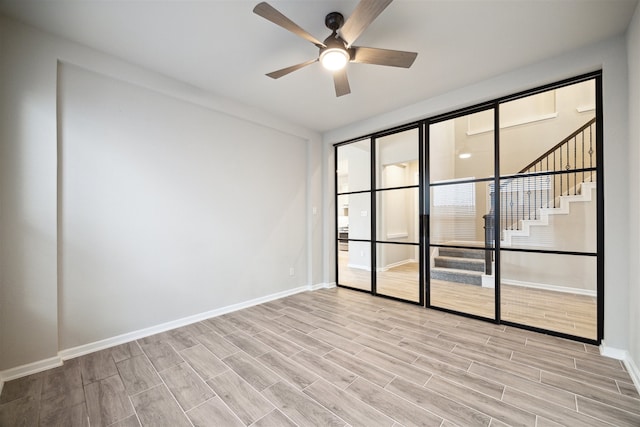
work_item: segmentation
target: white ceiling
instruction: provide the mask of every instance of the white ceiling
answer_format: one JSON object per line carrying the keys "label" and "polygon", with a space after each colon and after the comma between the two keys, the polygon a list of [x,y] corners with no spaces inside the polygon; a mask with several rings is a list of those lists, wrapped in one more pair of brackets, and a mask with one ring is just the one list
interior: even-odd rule
{"label": "white ceiling", "polygon": [[[257,1],[177,0],[170,1],[128,0],[0,0],[0,13],[41,29],[78,42],[199,87],[214,94],[266,110],[294,123],[322,132],[421,101],[442,93],[625,32],[638,0],[548,0],[394,1],[358,39],[356,45],[419,52],[412,69],[403,69],[363,64],[349,64],[348,72],[352,93],[336,99],[331,75],[317,63],[277,80],[266,77],[265,73],[317,57],[317,47],[251,12]],[[270,0],[270,4],[322,41],[331,32],[323,25],[326,13],[337,10],[348,18],[358,1],[288,1]]]}

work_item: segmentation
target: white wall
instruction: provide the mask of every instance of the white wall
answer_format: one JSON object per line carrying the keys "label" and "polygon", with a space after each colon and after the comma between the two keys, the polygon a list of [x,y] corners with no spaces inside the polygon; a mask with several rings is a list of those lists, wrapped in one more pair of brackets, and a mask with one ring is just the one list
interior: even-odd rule
{"label": "white wall", "polygon": [[[0,226],[0,370],[56,356],[57,352],[57,282],[56,119],[56,57],[50,53],[54,48],[52,41],[27,36],[14,30],[14,26],[0,18],[0,62],[2,66],[0,80]],[[24,55],[33,51],[34,55]]]}
{"label": "white wall", "polygon": [[[640,162],[640,6],[637,6],[627,34],[627,44],[629,75],[629,158],[628,164],[630,185],[629,190],[630,206],[629,225],[630,245],[629,252],[630,256],[629,293],[629,350],[636,367],[640,367],[640,170],[638,166]],[[636,384],[640,387],[640,382]]]}
{"label": "white wall", "polygon": [[[306,143],[301,139],[69,65],[62,64],[59,76],[60,134],[60,280],[60,348],[66,349],[281,291],[305,284],[307,264],[305,231]],[[289,267],[302,274],[290,278]]]}
{"label": "white wall", "polygon": [[[321,250],[325,227],[316,211],[323,199],[321,146],[319,135],[266,114],[91,50],[56,38],[0,17],[0,163],[0,381],[10,368],[15,375],[26,364],[34,370],[55,362],[60,350],[278,293],[320,283],[323,279]],[[295,268],[295,276],[289,276],[289,267]]]}
{"label": "white wall", "polygon": [[[420,119],[443,113],[599,69],[603,69],[604,139],[604,182],[606,202],[605,211],[605,338],[607,345],[624,350],[629,347],[630,318],[628,305],[629,289],[629,260],[628,251],[630,240],[628,231],[629,211],[629,166],[627,160],[629,150],[628,137],[629,128],[627,86],[627,50],[624,37],[616,37],[609,40],[566,53],[561,56],[525,67],[424,101],[413,105],[325,133],[323,138],[329,152],[331,144]],[[326,178],[330,184],[334,178],[329,174]]]}

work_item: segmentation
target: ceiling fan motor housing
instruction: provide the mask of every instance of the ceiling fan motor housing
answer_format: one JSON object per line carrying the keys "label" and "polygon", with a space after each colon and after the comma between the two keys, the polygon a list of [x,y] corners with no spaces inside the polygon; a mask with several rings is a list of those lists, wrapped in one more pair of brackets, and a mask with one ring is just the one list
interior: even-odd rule
{"label": "ceiling fan motor housing", "polygon": [[332,12],[326,15],[325,22],[326,27],[335,32],[340,28],[341,28],[344,23],[344,18],[342,14],[338,12]]}
{"label": "ceiling fan motor housing", "polygon": [[325,39],[323,43],[324,43],[325,47],[320,48],[320,56],[324,52],[330,49],[338,49],[342,50],[346,52],[350,60],[354,58],[355,49],[346,47],[346,43],[341,37],[334,33]]}

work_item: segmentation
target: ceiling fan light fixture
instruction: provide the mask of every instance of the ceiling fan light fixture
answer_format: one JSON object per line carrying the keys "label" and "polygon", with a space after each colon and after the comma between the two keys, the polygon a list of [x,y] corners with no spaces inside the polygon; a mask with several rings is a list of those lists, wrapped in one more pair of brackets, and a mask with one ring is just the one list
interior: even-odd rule
{"label": "ceiling fan light fixture", "polygon": [[325,26],[332,32],[324,41],[320,41],[269,4],[263,1],[257,4],[253,9],[254,13],[288,31],[310,42],[319,49],[319,55],[313,59],[266,74],[270,78],[277,79],[314,63],[319,62],[327,69],[332,72],[336,96],[339,97],[351,93],[345,66],[350,62],[408,68],[412,65],[418,53],[358,46],[352,45],[377,17],[393,0],[360,0],[350,16],[346,21],[340,12],[330,12],[325,17]]}
{"label": "ceiling fan light fixture", "polygon": [[343,69],[346,65],[350,58],[349,53],[345,50],[341,48],[326,48],[320,55],[320,61],[323,67],[331,71],[335,71]]}

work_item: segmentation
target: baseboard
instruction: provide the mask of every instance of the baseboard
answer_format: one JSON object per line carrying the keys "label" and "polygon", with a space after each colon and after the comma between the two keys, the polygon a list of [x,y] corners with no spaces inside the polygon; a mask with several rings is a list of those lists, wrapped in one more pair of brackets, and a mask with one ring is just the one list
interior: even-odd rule
{"label": "baseboard", "polygon": [[303,292],[335,287],[336,283],[319,283],[319,284],[303,286],[279,292],[240,303],[235,304],[190,316],[151,327],[123,334],[98,341],[59,351],[58,356],[9,369],[0,372],[0,394],[5,382],[60,366],[67,360],[128,342],[211,318],[277,299]]}
{"label": "baseboard", "polygon": [[139,339],[184,326],[207,319],[243,309],[249,307],[292,295],[302,292],[313,290],[313,285],[306,285],[246,301],[205,312],[135,331],[98,341],[67,349],[61,350],[58,354],[62,360],[67,360],[97,351]]}
{"label": "baseboard", "polygon": [[602,340],[600,347],[600,354],[604,356],[609,357],[623,361],[624,365],[632,380],[635,386],[640,394],[640,370],[633,359],[631,357],[630,353],[626,350],[609,347]]}
{"label": "baseboard", "polygon": [[627,353],[628,357],[624,361],[625,366],[629,374],[632,379],[635,386],[640,394],[640,370],[633,360],[628,352]]}
{"label": "baseboard", "polygon": [[407,259],[392,263],[382,267],[377,267],[376,271],[381,272],[388,271],[388,270],[404,265],[412,263],[416,263],[416,260],[412,259]]}
{"label": "baseboard", "polygon": [[310,291],[313,291],[321,289],[328,289],[337,287],[335,282],[331,282],[329,283],[319,283],[314,285],[310,285],[309,288]]}
{"label": "baseboard", "polygon": [[201,313],[147,328],[112,337],[102,340],[59,351],[58,356],[9,369],[4,371],[0,371],[0,394],[5,382],[60,366],[67,360],[111,347],[187,325],[210,318],[236,311],[256,305],[303,292],[336,287],[334,282],[303,286],[283,291],[236,304]]}
{"label": "baseboard", "polygon": [[515,280],[501,279],[501,283],[509,285],[525,287],[546,290],[558,292],[575,294],[596,297],[597,295],[595,290],[580,289],[569,287],[551,285],[539,283],[518,281]]}
{"label": "baseboard", "polygon": [[354,264],[350,263],[346,266],[349,268],[358,269],[366,271],[371,271],[371,266]]}
{"label": "baseboard", "polygon": [[58,356],[23,365],[8,369],[0,372],[0,394],[1,394],[4,383],[12,380],[61,366],[63,364],[63,360]]}

